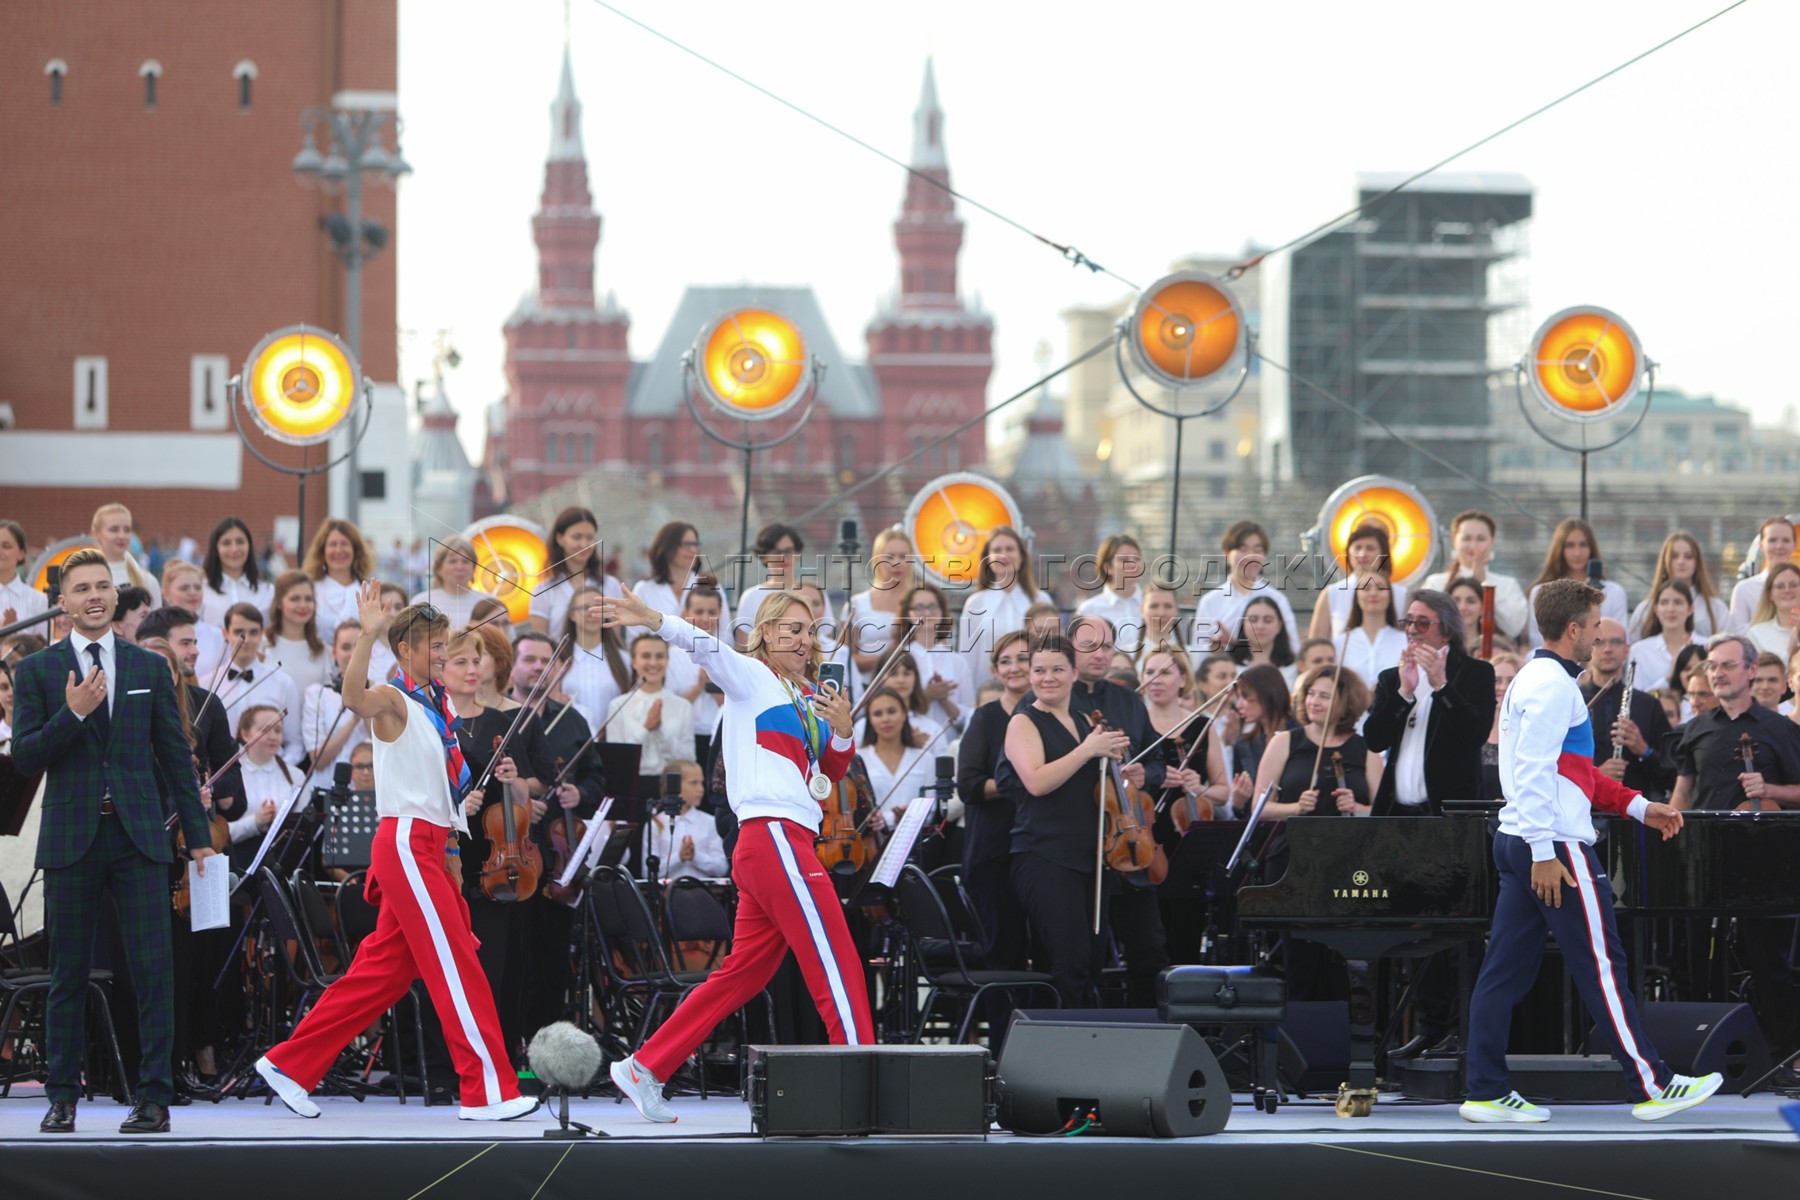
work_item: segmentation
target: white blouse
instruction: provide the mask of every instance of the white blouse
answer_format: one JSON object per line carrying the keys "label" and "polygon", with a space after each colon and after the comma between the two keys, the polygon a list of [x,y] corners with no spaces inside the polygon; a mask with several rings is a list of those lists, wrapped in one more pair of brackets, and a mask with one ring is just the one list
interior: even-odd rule
{"label": "white blouse", "polygon": [[[1731,629],[1730,612],[1726,603],[1716,597],[1704,598],[1696,596],[1696,603],[1693,610],[1694,624],[1693,634],[1696,641],[1703,642],[1715,633]],[[1651,613],[1652,603],[1651,598],[1645,598],[1633,611],[1627,627],[1627,636],[1634,641],[1644,637],[1644,627]]]}
{"label": "white blouse", "polygon": [[1368,636],[1368,626],[1347,630],[1338,641],[1342,664],[1357,674],[1370,689],[1374,688],[1381,671],[1398,666],[1407,641],[1405,634],[1391,626],[1380,626],[1373,641]]}
{"label": "white blouse", "polygon": [[[109,562],[109,568],[113,577],[115,589],[133,583],[127,564],[136,565],[136,560],[129,553],[120,562]],[[140,566],[139,570],[144,576],[144,586],[150,597],[149,609],[154,609],[162,606],[161,588],[157,580],[147,571]]]}
{"label": "white blouse", "polygon": [[[642,748],[639,775],[660,775],[670,760],[690,758],[694,750],[694,727],[691,707],[685,699],[665,687],[661,692],[648,693],[641,690],[614,698],[609,702],[605,741],[616,744],[636,744]],[[661,721],[655,730],[647,729],[645,725],[651,706],[658,700],[662,701]]]}
{"label": "white blouse", "polygon": [[[1649,692],[1666,685],[1676,657],[1668,649],[1663,637],[1659,634],[1632,642],[1628,655],[1629,660],[1636,664],[1633,685],[1635,690]],[[1689,637],[1690,643],[1697,639]]]}
{"label": "white blouse", "polygon": [[1143,640],[1144,620],[1142,610],[1144,589],[1137,585],[1129,595],[1121,595],[1109,585],[1103,585],[1100,592],[1081,601],[1076,608],[1076,615],[1100,617],[1110,622],[1115,632],[1115,647],[1128,654],[1135,654]]}
{"label": "white blouse", "polygon": [[[671,819],[662,813],[654,814],[643,830],[643,846],[646,863],[651,856],[658,859],[659,876],[663,879],[672,880],[686,877],[708,879],[723,878],[729,876],[730,866],[714,817],[698,809],[689,809]],[[694,856],[690,859],[681,858],[682,843],[691,836],[694,843]]]}
{"label": "white blouse", "polygon": [[[532,597],[529,611],[532,618],[543,618],[546,622],[546,631],[555,639],[560,639],[577,585],[576,581],[566,578],[540,588]],[[612,597],[622,597],[625,593],[622,585],[614,576],[606,575],[601,586],[602,594]],[[584,575],[579,585],[586,588],[591,582]]]}
{"label": "white blouse", "polygon": [[940,754],[948,752],[941,739],[938,743],[919,749],[907,749],[897,769],[891,772],[871,745],[860,747],[859,754],[869,775],[874,797],[890,829],[898,823],[897,808],[909,805],[918,798],[922,790],[928,789],[935,782],[935,759]]}
{"label": "white blouse", "polygon": [[942,702],[932,701],[928,714],[939,725],[953,725],[956,730],[964,729],[969,714],[975,705],[976,682],[970,675],[966,658],[947,641],[921,647],[916,640],[908,647],[922,683],[928,685],[934,676],[939,676],[952,684],[950,699],[957,708],[957,716],[953,721]]}
{"label": "white blouse", "polygon": [[[692,581],[677,594],[673,585],[643,578],[632,585],[632,592],[649,607],[657,611],[672,615],[681,615],[688,594],[695,585]],[[729,628],[731,610],[729,593],[722,582],[716,585],[721,597],[721,628]]]}
{"label": "white blouse", "polygon": [[[686,700],[686,693],[693,688],[701,671],[687,651],[669,642],[665,690],[669,692],[680,693],[680,698]],[[693,728],[696,735],[711,737],[718,727],[721,713],[718,695],[704,690],[690,702]]]}
{"label": "white blouse", "polygon": [[337,627],[345,620],[357,617],[361,583],[356,581],[342,585],[327,575],[314,581],[317,631],[322,642],[327,647],[332,645]]}
{"label": "white blouse", "polygon": [[452,632],[471,624],[473,608],[485,600],[498,600],[491,594],[475,589],[459,594],[454,594],[439,586],[434,586],[411,596],[410,604],[429,604],[437,608],[448,620]]}
{"label": "white blouse", "polygon": [[999,636],[1024,628],[1026,610],[1038,603],[1055,603],[1050,595],[1040,589],[1035,595],[1026,593],[1018,584],[1006,590],[978,589],[970,593],[964,602],[960,617],[960,647],[968,664],[971,677],[980,682],[991,674],[991,655]]}
{"label": "white blouse", "polygon": [[[1606,580],[1601,583],[1603,597],[1600,607],[1600,616],[1618,621],[1623,626],[1629,621],[1629,611],[1626,594],[1622,586],[1615,581]],[[1543,638],[1537,624],[1535,613],[1535,599],[1543,585],[1533,585],[1528,595],[1530,612],[1528,619],[1528,648],[1533,649],[1543,646]]]}
{"label": "white blouse", "polygon": [[[572,660],[561,684],[562,690],[589,713],[604,714],[610,711],[610,702],[624,691],[616,681],[602,645],[592,650],[584,650],[578,645],[572,645]],[[628,661],[626,667],[627,687],[630,680],[630,670]],[[622,660],[625,652],[620,651]]]}
{"label": "white blouse", "polygon": [[236,604],[249,603],[266,615],[274,602],[273,582],[263,578],[252,588],[243,577],[233,578],[228,575],[221,575],[222,588],[214,590],[209,583],[203,584],[203,599],[199,617],[202,624],[223,629],[228,610]]}
{"label": "white blouse", "polygon": [[9,608],[15,613],[14,621],[47,612],[48,602],[44,594],[29,585],[23,574],[19,574],[10,582],[0,584],[0,613]]}
{"label": "white blouse", "polygon": [[1761,650],[1771,653],[1786,662],[1788,653],[1789,630],[1781,626],[1778,620],[1771,619],[1750,625],[1744,632]]}
{"label": "white blouse", "polygon": [[[1325,594],[1331,621],[1331,635],[1334,639],[1341,638],[1346,629],[1354,603],[1354,590],[1360,576],[1350,574],[1330,585]],[[1407,587],[1403,584],[1394,582],[1390,584],[1393,604],[1396,613],[1404,615],[1407,605]],[[1498,596],[1496,596],[1496,610],[1498,610]]]}
{"label": "white blouse", "polygon": [[265,659],[275,663],[292,678],[297,689],[303,694],[310,687],[327,683],[332,669],[328,652],[322,649],[315,654],[304,639],[287,639],[271,635],[267,640],[264,652]]}
{"label": "white blouse", "polygon": [[[1529,617],[1526,597],[1516,578],[1489,570],[1483,582],[1495,585],[1495,619],[1499,634],[1517,640],[1527,628]],[[1427,576],[1422,585],[1426,589],[1445,591],[1453,580],[1470,574],[1459,566],[1454,566],[1450,571],[1435,572]]]}

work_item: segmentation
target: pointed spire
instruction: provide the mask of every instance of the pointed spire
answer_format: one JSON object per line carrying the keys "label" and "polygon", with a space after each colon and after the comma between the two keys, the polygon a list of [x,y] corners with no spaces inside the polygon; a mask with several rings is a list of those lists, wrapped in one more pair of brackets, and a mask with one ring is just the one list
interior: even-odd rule
{"label": "pointed spire", "polygon": [[922,169],[948,169],[943,136],[944,115],[938,100],[933,59],[927,57],[919,102],[914,115],[914,141],[910,165]]}
{"label": "pointed spire", "polygon": [[559,87],[551,108],[552,134],[548,159],[552,161],[585,161],[581,130],[582,106],[575,92],[570,44],[565,38]]}

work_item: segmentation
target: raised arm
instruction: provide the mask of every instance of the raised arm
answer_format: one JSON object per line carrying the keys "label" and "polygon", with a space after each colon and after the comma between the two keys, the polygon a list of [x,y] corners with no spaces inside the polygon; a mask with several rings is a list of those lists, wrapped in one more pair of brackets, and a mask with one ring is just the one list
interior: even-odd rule
{"label": "raised arm", "polygon": [[393,735],[382,740],[392,741],[404,727],[404,700],[395,690],[385,687],[370,688],[367,684],[371,654],[378,638],[386,631],[390,618],[381,604],[379,583],[371,578],[361,584],[358,605],[361,629],[349,663],[345,667],[342,691],[344,706],[359,717],[369,720],[372,725],[380,718]]}
{"label": "raised arm", "polygon": [[753,665],[752,660],[741,654],[723,637],[706,633],[678,617],[655,610],[633,593],[620,596],[605,595],[601,601],[603,624],[608,628],[643,626],[689,654],[697,666],[704,670],[729,698],[744,698],[750,693]]}

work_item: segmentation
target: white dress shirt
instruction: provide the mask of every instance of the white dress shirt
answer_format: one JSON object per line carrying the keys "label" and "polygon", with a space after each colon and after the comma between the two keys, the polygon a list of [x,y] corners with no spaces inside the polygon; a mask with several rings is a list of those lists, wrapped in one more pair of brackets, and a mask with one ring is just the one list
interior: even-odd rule
{"label": "white dress shirt", "polygon": [[1429,799],[1425,775],[1425,746],[1428,736],[1428,723],[1435,690],[1421,672],[1414,703],[1397,747],[1393,753],[1397,802],[1404,807],[1412,808],[1423,806]]}
{"label": "white dress shirt", "polygon": [[1109,585],[1103,585],[1100,592],[1081,601],[1076,608],[1076,615],[1095,616],[1109,621],[1114,628],[1116,648],[1128,654],[1135,654],[1143,639],[1144,619],[1142,613],[1144,589],[1136,584],[1128,595],[1121,595]]}
{"label": "white dress shirt", "polygon": [[[1676,656],[1669,651],[1662,634],[1632,642],[1628,655],[1629,660],[1636,663],[1633,685],[1635,690],[1649,692],[1666,685]],[[1688,640],[1692,644],[1696,639],[1690,636]]]}
{"label": "white dress shirt", "polygon": [[[632,587],[631,591],[649,607],[656,611],[672,615],[681,615],[689,592],[693,589],[698,575],[697,571],[678,595],[673,585],[649,579],[638,580]],[[721,580],[715,586],[720,593],[721,609],[720,628],[729,628],[731,610],[729,593]]]}
{"label": "white dress shirt", "polygon": [[[739,599],[736,611],[736,619],[728,622],[722,619],[721,628],[727,628],[747,636],[749,630],[754,624],[761,603],[770,595],[787,589],[771,587],[765,584],[757,584],[747,588]],[[835,626],[836,618],[828,596],[824,603],[825,611],[814,615],[815,622]]]}
{"label": "white dress shirt", "polygon": [[971,677],[979,682],[992,675],[991,655],[1000,636],[1024,627],[1026,611],[1036,603],[1055,603],[1049,594],[1040,590],[1033,596],[1016,584],[1007,590],[978,589],[970,593],[964,602],[959,620],[960,648],[968,663]]}
{"label": "white dress shirt", "polygon": [[[668,649],[665,690],[669,692],[680,693],[680,698],[686,701],[686,694],[698,681],[700,669],[686,651],[670,642]],[[717,695],[703,689],[690,703],[693,732],[699,736],[711,737],[717,728],[721,712]]]}
{"label": "white dress shirt", "polygon": [[345,620],[357,617],[361,584],[354,581],[347,585],[338,583],[328,575],[314,581],[317,632],[323,644],[328,647],[332,645],[337,627]]}
{"label": "white dress shirt", "polygon": [[223,629],[229,608],[240,603],[250,603],[266,616],[273,604],[274,594],[273,582],[261,579],[253,589],[242,576],[235,579],[228,575],[221,575],[221,590],[214,590],[209,583],[204,585],[201,610],[198,615],[202,624]]}
{"label": "white dress shirt", "polygon": [[301,696],[291,677],[272,661],[259,659],[246,668],[251,674],[249,679],[234,674],[239,669],[230,667],[215,693],[225,708],[229,731],[236,736],[240,715],[247,707],[264,706],[287,711],[283,723],[283,746],[280,757],[292,764],[297,764],[305,754],[301,736],[303,718]]}
{"label": "white dress shirt", "polygon": [[47,610],[48,604],[45,594],[31,587],[21,572],[10,582],[0,583],[0,613],[9,608],[15,612],[17,620],[40,614]]}
{"label": "white dress shirt", "polygon": [[957,709],[957,716],[953,721],[946,707],[940,701],[932,701],[928,714],[939,726],[952,725],[957,730],[964,729],[969,714],[975,705],[976,682],[970,675],[966,657],[958,652],[948,640],[923,647],[915,638],[909,649],[922,684],[929,684],[934,675],[949,681],[952,687],[950,699]]}
{"label": "white dress shirt", "polygon": [[[530,617],[543,619],[546,623],[546,631],[555,639],[560,639],[564,630],[569,608],[577,589],[577,581],[566,578],[538,589],[531,598]],[[601,585],[602,595],[616,598],[624,596],[624,587],[615,577],[606,574]],[[591,580],[582,575],[578,584],[584,589],[591,586]]]}
{"label": "white dress shirt", "polygon": [[[688,809],[672,819],[658,812],[646,823],[643,834],[643,848],[647,866],[649,856],[657,857],[659,876],[664,879],[694,878],[711,879],[728,877],[731,863],[725,852],[714,817],[698,809]],[[681,848],[684,840],[691,837],[694,843],[694,856],[690,859],[682,859]]]}
{"label": "white dress shirt", "polygon": [[[568,695],[588,713],[604,715],[610,711],[611,701],[623,692],[613,674],[603,644],[590,651],[572,643],[570,664],[560,685],[563,692]],[[625,675],[628,687],[631,679],[629,663],[625,662]],[[625,658],[624,650],[620,652],[621,661]]]}
{"label": "white dress shirt", "polygon": [[[1618,621],[1623,626],[1628,622],[1630,614],[1626,594],[1622,586],[1615,581],[1605,580],[1600,584],[1603,594],[1600,609],[1600,616]],[[1527,649],[1534,650],[1543,646],[1543,638],[1537,624],[1535,612],[1535,599],[1543,585],[1533,585],[1528,595],[1530,611],[1528,622],[1528,638]]]}
{"label": "white dress shirt", "polygon": [[264,658],[280,667],[294,682],[296,689],[303,694],[308,688],[328,682],[331,671],[329,652],[324,647],[315,653],[304,639],[287,639],[271,634],[265,641]]}
{"label": "white dress shirt", "polygon": [[332,785],[336,763],[349,763],[351,752],[369,738],[367,722],[353,714],[345,711],[340,691],[322,684],[314,684],[306,689],[302,705],[302,745],[308,754],[322,747],[331,738],[349,727],[349,735],[336,756],[328,761],[314,762],[309,786],[327,787]]}
{"label": "white dress shirt", "polygon": [[1781,626],[1778,620],[1771,619],[1750,625],[1744,632],[1761,650],[1775,655],[1786,663],[1789,640],[1789,630]]}
{"label": "white dress shirt", "polygon": [[487,592],[472,588],[460,594],[455,594],[440,586],[434,586],[412,596],[409,603],[432,605],[445,615],[453,632],[471,624],[473,608],[485,600],[498,600]]}
{"label": "white dress shirt", "polygon": [[[606,741],[615,744],[636,744],[642,748],[639,775],[661,775],[669,760],[690,758],[694,751],[694,728],[691,707],[686,700],[665,686],[663,690],[652,694],[641,690],[612,698],[607,709]],[[645,724],[651,706],[660,699],[663,712],[657,729],[648,729]]]}
{"label": "white dress shirt", "polygon": [[100,668],[105,679],[107,712],[109,719],[114,710],[116,681],[115,660],[115,635],[109,627],[99,639],[89,639],[73,628],[67,637],[79,665],[78,678],[84,681],[93,668],[93,657],[87,648],[91,645],[98,645],[100,649]]}
{"label": "white dress shirt", "polygon": [[[1495,590],[1495,622],[1499,633],[1516,640],[1526,631],[1529,619],[1526,596],[1516,578],[1489,571],[1482,582],[1494,584]],[[1427,576],[1422,585],[1426,589],[1445,591],[1450,583],[1469,574],[1458,566],[1449,571],[1436,572]]]}
{"label": "white dress shirt", "polygon": [[1737,582],[1732,590],[1728,620],[1727,632],[1745,632],[1753,622],[1754,611],[1766,584],[1768,569]]}
{"label": "white dress shirt", "polygon": [[935,781],[935,759],[939,754],[948,753],[943,740],[922,748],[910,748],[905,751],[897,769],[890,771],[882,761],[873,744],[860,747],[859,754],[869,775],[874,797],[890,829],[899,822],[894,809],[912,804]]}
{"label": "white dress shirt", "polygon": [[[135,559],[127,553],[125,559],[108,563],[116,588],[135,583],[130,576],[128,564],[137,565]],[[139,565],[139,570],[145,578],[143,585],[150,595],[149,609],[154,609],[162,606],[161,590],[158,581]]]}
{"label": "white dress shirt", "polygon": [[235,845],[261,837],[265,831],[258,828],[258,813],[264,802],[273,802],[277,815],[295,792],[295,787],[299,780],[297,774],[284,769],[283,759],[271,757],[266,763],[256,764],[246,754],[239,762],[246,800],[246,811],[239,817],[228,822],[231,844]]}

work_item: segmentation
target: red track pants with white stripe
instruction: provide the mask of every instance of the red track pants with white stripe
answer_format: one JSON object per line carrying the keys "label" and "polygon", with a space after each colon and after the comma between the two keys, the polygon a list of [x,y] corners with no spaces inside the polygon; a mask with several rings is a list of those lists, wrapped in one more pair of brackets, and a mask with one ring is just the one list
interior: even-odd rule
{"label": "red track pants with white stripe", "polygon": [[444,868],[447,829],[414,817],[382,818],[375,834],[365,893],[379,904],[377,927],[358,947],[349,971],[326,990],[289,1039],[267,1053],[276,1067],[309,1091],[317,1085],[347,1043],[405,994],[414,979],[422,978],[439,1015],[448,1047],[460,1078],[460,1101],[467,1106],[495,1104],[518,1096],[517,1078],[506,1052],[492,994],[477,955],[467,904]]}
{"label": "red track pants with white stripe", "polygon": [[797,823],[771,818],[755,818],[742,824],[731,867],[739,897],[731,953],[684,1001],[637,1053],[635,1058],[659,1080],[666,1080],[723,1020],[759,994],[775,974],[786,951],[792,949],[834,1044],[869,1044],[874,1037],[864,974],[831,879],[816,856],[814,834]]}

